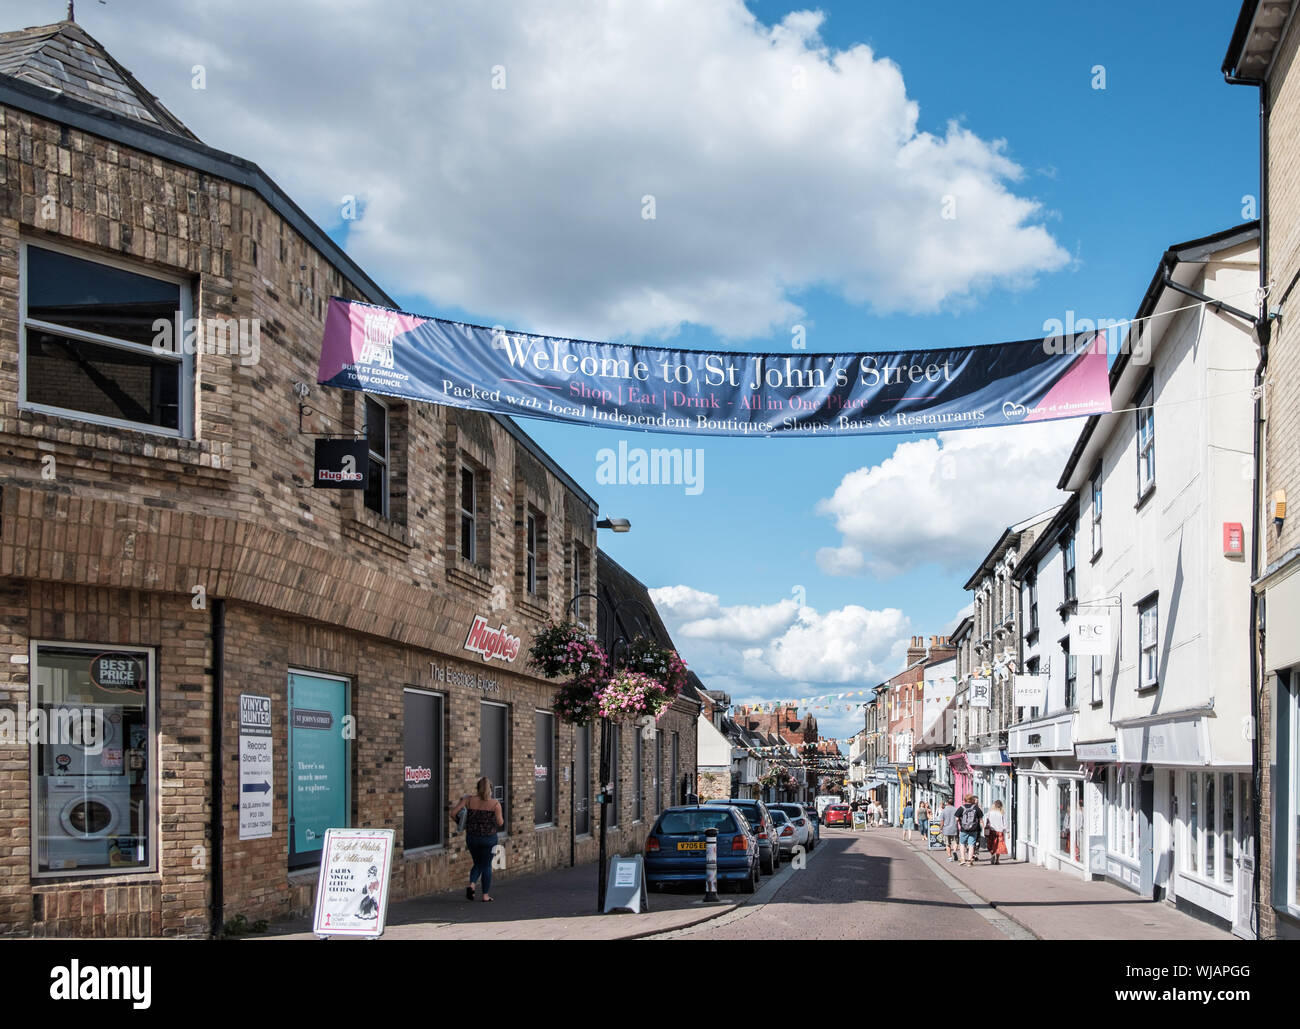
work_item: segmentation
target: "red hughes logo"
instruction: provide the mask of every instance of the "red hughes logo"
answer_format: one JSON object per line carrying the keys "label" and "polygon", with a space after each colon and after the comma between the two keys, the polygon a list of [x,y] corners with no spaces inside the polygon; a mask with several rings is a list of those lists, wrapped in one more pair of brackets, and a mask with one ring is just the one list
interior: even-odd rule
{"label": "red hughes logo", "polygon": [[497,630],[490,627],[486,618],[480,615],[475,617],[462,649],[481,655],[487,661],[497,658],[513,663],[519,653],[521,642],[519,637],[510,635],[503,623]]}
{"label": "red hughes logo", "polygon": [[431,769],[427,767],[419,766],[404,766],[404,772],[405,782],[408,784],[420,784],[429,782],[432,776]]}

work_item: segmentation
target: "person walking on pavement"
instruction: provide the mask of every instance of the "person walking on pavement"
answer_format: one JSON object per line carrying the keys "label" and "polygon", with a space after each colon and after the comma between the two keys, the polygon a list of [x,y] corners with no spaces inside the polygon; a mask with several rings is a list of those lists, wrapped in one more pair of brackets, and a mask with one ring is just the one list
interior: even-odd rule
{"label": "person walking on pavement", "polygon": [[961,862],[971,868],[975,862],[975,850],[984,817],[984,813],[977,803],[977,797],[973,794],[967,794],[963,805],[957,812],[957,821],[959,833],[959,851]]}
{"label": "person walking on pavement", "polygon": [[466,844],[473,861],[466,893],[467,900],[473,901],[475,897],[475,884],[482,878],[482,901],[490,903],[493,899],[490,894],[493,852],[498,842],[498,830],[504,826],[501,804],[493,797],[491,780],[485,776],[477,781],[475,794],[463,796],[451,813],[451,818],[456,818],[464,807],[468,809],[465,829],[466,833]]}
{"label": "person walking on pavement", "polygon": [[918,825],[922,842],[928,850],[929,838],[930,814],[928,802],[923,800],[917,807],[917,813]]}
{"label": "person walking on pavement", "polygon": [[915,827],[915,809],[910,799],[902,811],[902,827],[904,831],[903,840],[910,841],[912,833]]}
{"label": "person walking on pavement", "polygon": [[958,833],[957,810],[950,799],[945,804],[940,813],[941,830],[944,836],[947,854],[950,862],[959,860],[959,851],[957,847]]}
{"label": "person walking on pavement", "polygon": [[1008,853],[1005,837],[1007,826],[1007,821],[1001,800],[995,800],[985,820],[985,840],[993,865],[999,864],[999,857]]}

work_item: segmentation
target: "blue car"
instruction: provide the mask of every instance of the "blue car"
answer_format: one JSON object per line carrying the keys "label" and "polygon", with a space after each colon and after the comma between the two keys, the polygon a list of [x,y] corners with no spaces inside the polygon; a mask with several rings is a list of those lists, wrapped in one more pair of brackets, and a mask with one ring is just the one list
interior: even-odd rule
{"label": "blue car", "polygon": [[673,883],[697,883],[703,886],[706,876],[706,829],[717,828],[717,877],[719,892],[727,885],[734,885],[743,893],[754,893],[759,881],[760,861],[757,837],[738,808],[708,805],[671,807],[660,814],[647,838],[645,846],[645,863],[647,883],[657,887]]}

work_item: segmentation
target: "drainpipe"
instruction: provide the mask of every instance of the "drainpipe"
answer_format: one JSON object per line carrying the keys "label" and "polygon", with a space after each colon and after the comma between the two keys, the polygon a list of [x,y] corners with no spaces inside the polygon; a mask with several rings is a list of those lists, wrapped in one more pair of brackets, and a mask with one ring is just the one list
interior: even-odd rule
{"label": "drainpipe", "polygon": [[[1254,525],[1252,526],[1250,612],[1249,622],[1250,714],[1252,721],[1252,795],[1251,812],[1253,833],[1254,867],[1252,879],[1253,899],[1253,928],[1258,939],[1263,865],[1261,858],[1261,792],[1263,772],[1259,738],[1259,695],[1261,690],[1259,656],[1263,635],[1259,628],[1263,605],[1252,581],[1259,575],[1260,531],[1267,522],[1260,514],[1262,483],[1261,468],[1264,442],[1263,387],[1267,363],[1271,323],[1266,310],[1262,317],[1258,315],[1253,319],[1261,351],[1254,382],[1257,394],[1254,407],[1253,500]],[[1237,77],[1225,65],[1223,72],[1226,84],[1254,86],[1259,92],[1260,258],[1260,285],[1268,284],[1268,238],[1269,228],[1268,163],[1269,119],[1267,103],[1267,82],[1263,79]]]}
{"label": "drainpipe", "polygon": [[209,868],[212,895],[211,934],[215,937],[220,933],[224,923],[223,859],[224,794],[223,787],[223,720],[225,622],[226,608],[224,599],[214,599],[211,610],[212,670],[211,781],[210,814],[211,840]]}

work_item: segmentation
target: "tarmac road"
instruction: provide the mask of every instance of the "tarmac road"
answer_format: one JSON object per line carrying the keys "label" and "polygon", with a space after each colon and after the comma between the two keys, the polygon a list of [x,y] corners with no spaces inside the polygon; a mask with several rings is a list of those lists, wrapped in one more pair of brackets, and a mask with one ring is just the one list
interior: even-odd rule
{"label": "tarmac road", "polygon": [[657,937],[702,940],[787,939],[847,940],[852,939],[902,939],[1005,940],[1012,934],[1001,928],[1006,922],[987,909],[984,916],[941,880],[924,857],[903,843],[897,833],[823,828],[821,842],[804,869],[796,869],[762,906],[746,905],[712,922]]}

